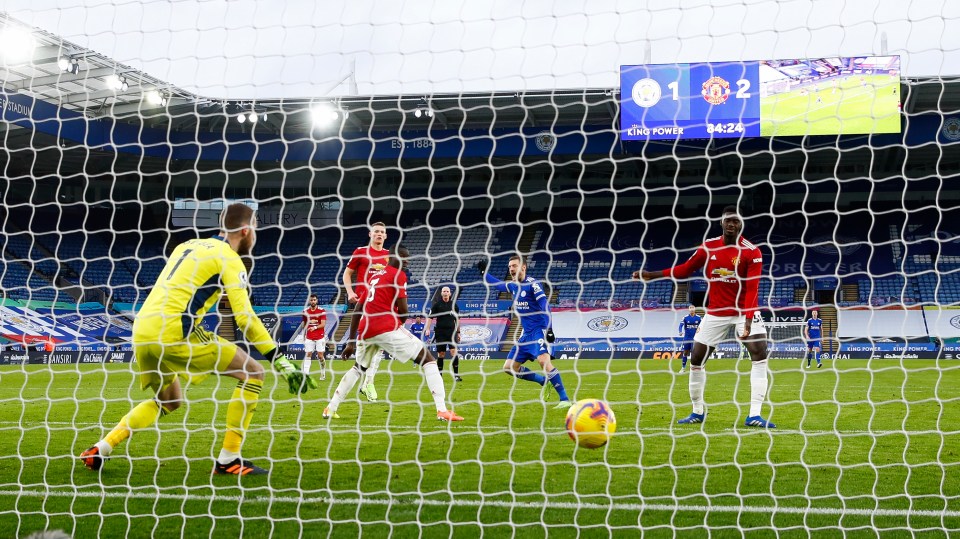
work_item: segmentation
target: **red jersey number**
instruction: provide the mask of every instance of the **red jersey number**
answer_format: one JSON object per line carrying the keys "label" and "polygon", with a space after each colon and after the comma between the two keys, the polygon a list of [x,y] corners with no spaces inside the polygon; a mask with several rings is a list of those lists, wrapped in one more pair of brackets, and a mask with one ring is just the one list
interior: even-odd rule
{"label": "red jersey number", "polygon": [[369,288],[363,310],[363,316],[360,323],[359,334],[361,338],[369,338],[398,329],[402,324],[396,312],[398,299],[407,297],[406,290],[407,277],[405,273],[391,266],[387,266],[383,269],[370,275]]}

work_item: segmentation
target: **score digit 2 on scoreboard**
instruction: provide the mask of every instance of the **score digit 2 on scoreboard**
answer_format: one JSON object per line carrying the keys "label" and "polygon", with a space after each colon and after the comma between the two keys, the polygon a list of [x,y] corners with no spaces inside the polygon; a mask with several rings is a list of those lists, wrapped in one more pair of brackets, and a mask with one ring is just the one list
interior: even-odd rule
{"label": "score digit 2 on scoreboard", "polygon": [[901,133],[900,60],[898,56],[861,56],[714,63],[621,66],[621,94],[620,98],[621,138],[629,141],[853,134]]}
{"label": "score digit 2 on scoreboard", "polygon": [[735,62],[731,63],[621,66],[621,139],[626,140],[652,140],[760,137],[759,62]]}

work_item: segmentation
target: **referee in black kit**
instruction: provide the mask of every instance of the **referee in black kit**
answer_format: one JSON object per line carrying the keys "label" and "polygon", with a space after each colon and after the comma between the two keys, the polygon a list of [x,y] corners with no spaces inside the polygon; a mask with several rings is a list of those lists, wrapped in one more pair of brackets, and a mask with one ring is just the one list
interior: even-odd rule
{"label": "referee in black kit", "polygon": [[459,374],[459,357],[456,345],[460,342],[459,323],[459,310],[457,306],[450,287],[444,286],[441,290],[439,296],[432,304],[424,333],[425,338],[429,342],[432,323],[434,327],[437,356],[437,365],[442,374],[444,359],[449,356],[445,354],[449,349],[455,381],[463,381]]}

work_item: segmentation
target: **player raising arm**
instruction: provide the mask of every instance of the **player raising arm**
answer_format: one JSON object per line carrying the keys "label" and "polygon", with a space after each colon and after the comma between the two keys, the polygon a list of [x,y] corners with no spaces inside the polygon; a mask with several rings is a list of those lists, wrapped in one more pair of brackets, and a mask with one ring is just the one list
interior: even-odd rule
{"label": "player raising arm", "polygon": [[822,362],[820,354],[821,349],[822,321],[818,316],[818,311],[813,309],[811,317],[807,322],[804,328],[805,339],[807,343],[807,349],[806,368],[810,368],[811,364],[811,358],[816,359],[817,364],[817,368],[822,368]]}
{"label": "player raising arm", "polygon": [[[355,323],[356,319],[351,320],[348,338],[352,338],[359,333],[359,339],[356,345],[357,359],[354,365],[342,378],[329,405],[323,410],[323,418],[339,418],[338,408],[377,355],[384,351],[400,362],[412,361],[422,367],[423,376],[434,399],[437,411],[437,419],[443,421],[463,421],[462,417],[447,409],[445,402],[445,388],[435,360],[426,348],[424,342],[405,329],[400,317],[407,314],[406,275],[403,270],[409,255],[403,247],[397,247],[394,255],[390,256],[387,267],[371,274],[368,282],[369,288],[359,323]],[[345,358],[353,353],[354,343],[350,341],[344,351]]]}
{"label": "player raising arm", "polygon": [[703,397],[706,378],[703,368],[706,358],[723,339],[731,326],[735,327],[738,338],[743,342],[752,359],[750,412],[744,424],[751,427],[774,428],[776,426],[761,416],[761,409],[768,390],[767,366],[768,354],[765,328],[757,306],[759,280],[762,272],[762,255],[759,249],[742,237],[743,222],[735,207],[729,206],[723,210],[722,223],[723,235],[705,241],[687,262],[663,271],[636,271],[633,276],[647,281],[664,277],[687,278],[702,267],[708,282],[707,311],[694,338],[689,381],[689,389],[693,410],[689,417],[679,420],[680,424],[702,423],[706,418]]}
{"label": "player raising arm", "polygon": [[[496,290],[509,292],[513,296],[516,313],[521,322],[522,332],[518,342],[513,346],[503,367],[505,372],[519,379],[534,382],[542,386],[548,381],[556,390],[561,400],[555,409],[568,409],[571,404],[566,392],[558,369],[552,365],[551,343],[555,341],[547,296],[539,282],[534,278],[526,276],[527,267],[522,256],[516,255],[509,260],[508,268],[511,278],[510,282],[503,282],[486,273],[487,265],[486,261],[480,261],[476,266],[484,275],[485,281]],[[532,371],[522,365],[529,360],[536,360],[545,371],[546,376]]]}
{"label": "player raising arm", "polygon": [[316,383],[289,362],[253,311],[247,291],[247,273],[240,257],[251,252],[256,240],[254,211],[248,206],[237,203],[227,207],[223,214],[221,235],[210,238],[189,240],[175,249],[135,319],[132,339],[141,388],[150,390],[155,396],[138,404],[101,440],[81,454],[81,460],[90,470],[99,470],[114,448],[134,432],[149,427],[158,419],[178,409],[183,402],[181,381],[197,383],[213,373],[239,379],[226,411],[226,431],[222,449],[214,465],[214,474],[255,475],[267,474],[267,470],[240,458],[240,449],[263,387],[264,368],[242,349],[201,327],[203,317],[225,292],[237,323],[250,343],[266,357],[288,384],[290,393],[306,392],[307,387],[316,388]]}

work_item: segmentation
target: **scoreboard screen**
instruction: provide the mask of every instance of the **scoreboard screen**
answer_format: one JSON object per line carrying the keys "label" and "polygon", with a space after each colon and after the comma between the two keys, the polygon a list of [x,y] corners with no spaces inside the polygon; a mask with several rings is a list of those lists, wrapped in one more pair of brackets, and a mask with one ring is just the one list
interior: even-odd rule
{"label": "scoreboard screen", "polygon": [[622,140],[666,140],[883,133],[900,133],[900,62],[898,56],[878,56],[795,60],[747,61],[742,62],[621,66],[620,127]]}

